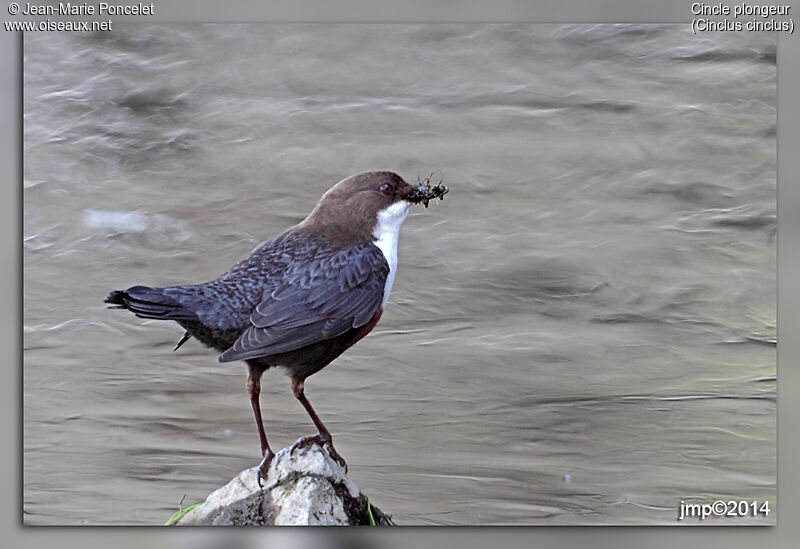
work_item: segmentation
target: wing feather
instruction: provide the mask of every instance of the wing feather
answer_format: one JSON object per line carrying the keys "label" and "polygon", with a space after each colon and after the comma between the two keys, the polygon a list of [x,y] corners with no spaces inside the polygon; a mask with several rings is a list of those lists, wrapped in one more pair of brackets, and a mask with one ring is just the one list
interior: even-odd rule
{"label": "wing feather", "polygon": [[389,266],[380,250],[372,243],[346,249],[320,249],[312,261],[298,262],[288,267],[280,278],[266,288],[261,299],[250,316],[250,324],[237,341],[218,358],[222,362],[226,362],[266,356],[293,351],[340,335],[351,329],[366,325],[376,314],[381,304]]}

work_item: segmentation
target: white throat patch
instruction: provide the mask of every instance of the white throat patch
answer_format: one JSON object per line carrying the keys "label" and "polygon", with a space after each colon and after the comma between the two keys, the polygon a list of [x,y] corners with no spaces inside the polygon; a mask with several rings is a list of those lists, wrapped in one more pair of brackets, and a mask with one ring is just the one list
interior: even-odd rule
{"label": "white throat patch", "polygon": [[389,266],[389,272],[385,284],[381,308],[385,309],[394,282],[397,266],[399,231],[409,212],[411,204],[405,200],[401,200],[378,212],[376,228],[373,233],[375,244],[382,252]]}

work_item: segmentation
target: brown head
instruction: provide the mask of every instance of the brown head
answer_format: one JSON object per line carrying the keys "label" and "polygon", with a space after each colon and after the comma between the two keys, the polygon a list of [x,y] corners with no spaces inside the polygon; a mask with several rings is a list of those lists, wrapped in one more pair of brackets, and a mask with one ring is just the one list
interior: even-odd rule
{"label": "brown head", "polygon": [[376,238],[376,231],[385,230],[397,230],[405,219],[411,204],[423,201],[416,187],[408,183],[395,173],[386,171],[374,171],[351,176],[339,182],[324,194],[308,217],[300,224],[300,228],[312,228],[321,236],[332,238],[350,243],[363,242]]}

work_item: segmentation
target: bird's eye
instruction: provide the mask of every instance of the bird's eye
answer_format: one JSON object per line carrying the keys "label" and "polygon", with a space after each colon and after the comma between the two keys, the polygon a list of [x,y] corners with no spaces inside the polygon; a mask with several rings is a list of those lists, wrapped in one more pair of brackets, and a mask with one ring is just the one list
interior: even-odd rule
{"label": "bird's eye", "polygon": [[385,184],[382,184],[379,190],[384,194],[386,195],[390,195],[393,193],[393,189],[392,185],[388,183],[383,183]]}

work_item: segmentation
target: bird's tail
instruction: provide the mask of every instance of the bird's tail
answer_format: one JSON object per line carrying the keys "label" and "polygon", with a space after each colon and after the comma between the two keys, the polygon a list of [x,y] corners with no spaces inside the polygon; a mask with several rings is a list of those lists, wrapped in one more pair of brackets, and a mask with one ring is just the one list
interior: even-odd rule
{"label": "bird's tail", "polygon": [[104,301],[112,306],[110,308],[128,309],[141,318],[183,321],[197,320],[196,314],[191,310],[185,307],[182,303],[166,292],[167,288],[153,288],[145,286],[134,286],[124,290],[111,291]]}

